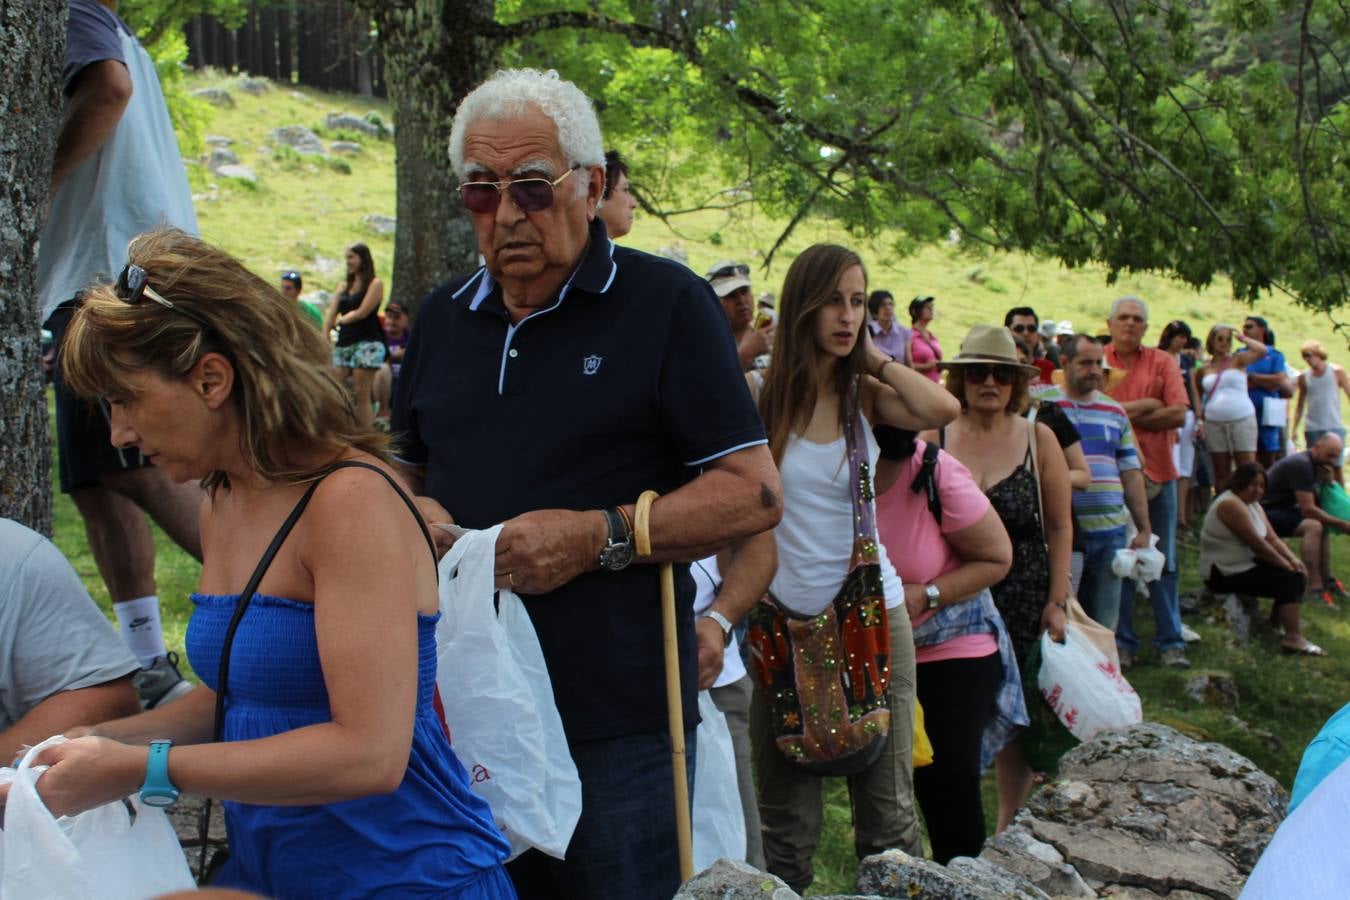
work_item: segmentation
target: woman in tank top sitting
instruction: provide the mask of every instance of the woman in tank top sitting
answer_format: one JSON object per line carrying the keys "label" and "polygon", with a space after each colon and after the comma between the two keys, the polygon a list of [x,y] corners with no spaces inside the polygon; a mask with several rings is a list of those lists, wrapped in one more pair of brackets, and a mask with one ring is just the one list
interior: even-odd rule
{"label": "woman in tank top sitting", "polygon": [[1252,461],[1238,466],[1231,476],[1228,488],[1215,499],[1205,517],[1201,533],[1200,570],[1209,590],[1215,593],[1236,593],[1274,599],[1270,616],[1271,626],[1283,628],[1282,650],[1289,653],[1317,656],[1326,655],[1322,648],[1308,641],[1301,631],[1299,603],[1304,594],[1307,573],[1303,563],[1274,531],[1260,503],[1266,487],[1266,475],[1259,463]]}
{"label": "woman in tank top sitting", "polygon": [[277,897],[433,896],[483,900],[516,896],[502,866],[510,848],[452,749],[434,705],[438,609],[437,566],[432,540],[390,465],[385,436],[358,422],[348,393],[332,378],[326,341],[276,289],[225,253],[178,230],[160,230],[136,238],[118,285],[95,285],[70,324],[60,363],[73,391],[108,403],[112,442],[144,453],[177,482],[199,481],[204,489],[200,520],[203,566],[186,639],[189,660],[203,683],[181,698],[138,715],[68,732],[71,741],[47,748],[36,761],[49,766],[36,787],[53,814],[69,814],[120,800],[140,790],[143,802],[171,806],[181,793],[224,799],[230,855],[214,884]]}
{"label": "woman in tank top sitting", "polygon": [[[1341,392],[1350,398],[1350,378],[1341,366],[1329,363],[1326,349],[1320,341],[1308,340],[1301,347],[1302,358],[1309,368],[1297,377],[1297,399],[1292,433],[1296,434],[1306,408],[1307,413],[1304,436],[1306,449],[1313,447],[1322,436],[1328,433],[1336,433],[1344,441],[1346,433],[1341,414]],[[1344,485],[1343,470],[1339,460],[1334,468],[1336,480]]]}
{"label": "woman in tank top sitting", "polygon": [[[1215,491],[1223,491],[1234,467],[1255,460],[1257,440],[1257,412],[1248,393],[1246,367],[1266,355],[1266,348],[1260,341],[1244,336],[1241,330],[1229,325],[1218,324],[1211,328],[1205,342],[1208,361],[1195,367],[1192,376],[1200,407],[1196,412],[1195,434],[1203,439],[1213,466]],[[1243,343],[1245,348],[1235,353],[1231,350],[1235,339]]]}
{"label": "woman in tank top sitting", "polygon": [[[783,477],[784,516],[776,531],[779,566],[769,589],[775,607],[798,620],[823,617],[864,564],[876,580],[863,585],[870,599],[881,588],[889,637],[888,729],[882,754],[850,777],[855,846],[860,857],[891,848],[923,853],[913,798],[912,747],[915,686],[914,646],[903,586],[870,525],[874,514],[871,479],[878,453],[871,426],[874,422],[914,430],[944,425],[956,417],[960,407],[940,386],[876,349],[866,327],[867,278],[860,257],[845,247],[817,244],[796,257],[785,276],[772,360],[758,401],[772,453]],[[800,729],[802,711],[784,711],[764,689],[763,656],[756,645],[758,675],[751,722],[767,868],[800,892],[813,881],[812,860],[821,838],[822,779],[789,760],[774,732],[784,723]],[[757,609],[752,615],[751,642],[755,639]]]}

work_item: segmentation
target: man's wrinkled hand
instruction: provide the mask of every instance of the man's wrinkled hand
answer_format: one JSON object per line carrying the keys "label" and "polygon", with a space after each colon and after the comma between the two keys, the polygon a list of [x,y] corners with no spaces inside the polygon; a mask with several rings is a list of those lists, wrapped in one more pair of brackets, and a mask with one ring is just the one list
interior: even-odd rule
{"label": "man's wrinkled hand", "polygon": [[711,688],[722,671],[725,651],[723,630],[714,619],[704,617],[699,619],[696,624],[698,667],[698,690],[706,690]]}
{"label": "man's wrinkled hand", "polygon": [[1151,532],[1145,531],[1138,532],[1130,544],[1130,549],[1148,549],[1150,546]]}
{"label": "man's wrinkled hand", "polygon": [[528,512],[505,522],[496,542],[495,587],[526,595],[547,593],[569,582],[581,574],[598,567],[600,550],[604,547],[608,531],[604,514],[597,510],[583,512],[553,509]]}

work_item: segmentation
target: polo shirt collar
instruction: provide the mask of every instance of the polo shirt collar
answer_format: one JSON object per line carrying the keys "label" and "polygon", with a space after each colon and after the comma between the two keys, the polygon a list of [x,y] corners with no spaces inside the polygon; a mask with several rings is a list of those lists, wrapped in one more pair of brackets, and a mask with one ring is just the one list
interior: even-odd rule
{"label": "polo shirt collar", "polygon": [[[565,298],[571,289],[575,288],[595,294],[604,294],[612,284],[617,273],[617,264],[613,261],[614,245],[608,235],[603,221],[597,216],[590,224],[588,230],[589,241],[586,252],[559,292],[558,305]],[[473,287],[468,309],[477,311],[488,298],[496,293],[497,284],[484,265],[453,295],[457,298]]]}

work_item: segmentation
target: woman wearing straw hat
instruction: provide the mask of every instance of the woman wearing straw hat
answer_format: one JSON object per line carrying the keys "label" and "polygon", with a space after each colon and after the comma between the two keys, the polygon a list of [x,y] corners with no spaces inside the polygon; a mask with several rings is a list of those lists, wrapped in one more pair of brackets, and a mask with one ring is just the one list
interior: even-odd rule
{"label": "woman wearing straw hat", "polygon": [[[936,441],[969,469],[994,506],[1013,541],[1013,564],[1008,576],[992,588],[995,604],[1007,625],[1017,657],[1021,662],[1046,628],[1057,641],[1063,634],[1072,547],[1071,490],[1066,460],[1050,427],[1022,418],[1029,402],[1028,385],[1036,370],[1019,362],[1013,337],[1006,328],[976,324],[963,341],[957,357],[942,363],[947,390],[961,402],[962,414],[949,427],[922,437]],[[997,761],[1000,808],[998,829],[1005,829],[1031,789],[1032,775],[1016,740],[1003,749]]]}

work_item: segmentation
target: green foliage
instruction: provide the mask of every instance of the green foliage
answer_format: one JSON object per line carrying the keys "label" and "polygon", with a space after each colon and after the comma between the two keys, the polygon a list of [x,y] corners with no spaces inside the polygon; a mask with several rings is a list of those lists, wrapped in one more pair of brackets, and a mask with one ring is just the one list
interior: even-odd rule
{"label": "green foliage", "polygon": [[856,237],[888,236],[895,253],[908,254],[958,228],[968,244],[1056,257],[1071,267],[1100,261],[1112,282],[1134,272],[1166,272],[1200,289],[1226,275],[1235,297],[1251,303],[1278,290],[1315,309],[1335,309],[1346,301],[1350,248],[1343,212],[1350,179],[1345,153],[1346,98],[1350,96],[1350,7],[1311,0],[1304,7],[1277,0],[1227,0],[1213,7],[1177,0],[1123,6],[1101,1],[1023,5],[1012,0],[800,0],[791,4],[687,2],[506,0],[497,4],[497,20],[511,27],[562,10],[581,17],[587,28],[534,30],[502,52],[502,62],[556,67],[595,98],[608,141],[632,158],[637,194],[647,210],[714,209],[735,217],[742,209],[726,186],[747,186],[759,210],[792,223],[805,216],[829,217]]}

